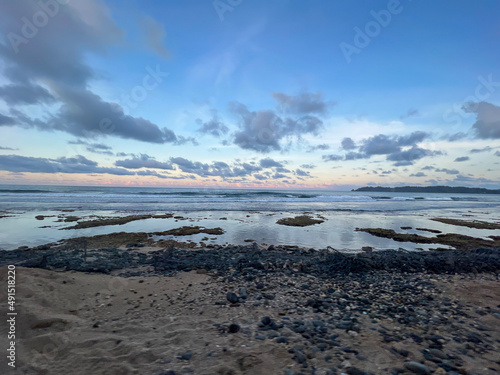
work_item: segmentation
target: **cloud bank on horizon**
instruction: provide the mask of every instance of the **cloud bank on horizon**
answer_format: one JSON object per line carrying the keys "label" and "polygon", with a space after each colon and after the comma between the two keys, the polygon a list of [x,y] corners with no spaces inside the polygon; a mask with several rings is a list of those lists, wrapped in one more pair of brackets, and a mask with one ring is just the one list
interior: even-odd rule
{"label": "cloud bank on horizon", "polygon": [[20,0],[0,4],[0,183],[13,184],[110,184],[114,185],[333,188],[341,189],[364,185],[443,184],[500,188],[500,49],[496,48],[500,37],[496,14],[500,14],[500,3],[489,0],[480,3],[447,0],[434,4],[402,0],[317,3],[265,2],[215,2],[196,0],[188,3],[128,2],[126,6],[117,0]]}

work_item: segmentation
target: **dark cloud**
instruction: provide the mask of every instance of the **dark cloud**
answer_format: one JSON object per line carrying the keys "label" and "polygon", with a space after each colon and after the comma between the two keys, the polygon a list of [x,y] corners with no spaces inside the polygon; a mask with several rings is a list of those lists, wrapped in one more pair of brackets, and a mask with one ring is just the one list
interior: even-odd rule
{"label": "dark cloud", "polygon": [[472,113],[476,114],[476,121],[472,127],[477,137],[484,139],[500,139],[500,107],[487,102],[480,102],[478,103],[470,102],[463,105],[463,110],[468,113]]}
{"label": "dark cloud", "polygon": [[462,162],[470,160],[471,159],[467,156],[462,156],[464,157],[458,157],[453,161],[458,162]]}
{"label": "dark cloud", "polygon": [[109,155],[114,155],[114,154],[111,147],[101,143],[90,143],[86,141],[82,140],[79,140],[75,141],[69,141],[68,144],[78,145],[82,145],[86,146],[86,150],[93,153]]}
{"label": "dark cloud", "polygon": [[261,159],[259,163],[262,168],[283,167],[284,165],[280,162],[276,161],[270,158],[263,158],[265,159]]}
{"label": "dark cloud", "polygon": [[4,115],[0,114],[0,126],[7,125],[14,125],[16,121],[11,117]]}
{"label": "dark cloud", "polygon": [[173,165],[169,162],[162,162],[158,161],[154,158],[146,154],[140,154],[139,156],[135,156],[131,159],[117,160],[115,163],[116,166],[132,169],[149,168],[167,170],[174,170]]}
{"label": "dark cloud", "polygon": [[[9,104],[32,104],[49,101],[55,96],[62,106],[58,114],[45,114],[45,118],[32,120],[18,110],[15,125],[50,131],[59,130],[78,136],[93,137],[112,136],[154,143],[184,143],[185,139],[179,138],[170,130],[159,126],[143,118],[126,115],[120,105],[106,101],[88,89],[90,79],[100,78],[98,73],[85,63],[88,53],[102,54],[123,39],[123,33],[111,18],[109,10],[103,2],[96,0],[90,0],[83,2],[69,2],[67,6],[54,2],[58,9],[43,28],[31,36],[23,34],[23,19],[30,20],[34,14],[41,11],[38,0],[10,1],[4,4],[0,13],[0,31],[6,36],[0,44],[0,58],[5,66],[3,75],[12,82],[0,89],[0,96]],[[165,73],[158,69],[150,69],[149,74],[158,81]],[[43,81],[51,91],[38,84]]]}
{"label": "dark cloud", "polygon": [[500,156],[500,151],[496,151],[494,155],[496,156]]}
{"label": "dark cloud", "polygon": [[487,152],[494,150],[493,149],[493,148],[489,146],[486,146],[486,147],[479,149],[472,149],[468,152],[472,154],[476,153]]}
{"label": "dark cloud", "polygon": [[165,59],[170,57],[170,53],[165,46],[165,42],[166,34],[164,27],[165,26],[151,17],[147,16],[148,17],[143,17],[140,21],[141,32],[142,31],[144,35],[143,37],[145,46],[155,53],[160,57]]}
{"label": "dark cloud", "polygon": [[329,154],[331,155],[323,155],[322,158],[325,161],[336,161],[343,160],[344,158],[343,156],[334,154]]}
{"label": "dark cloud", "polygon": [[166,128],[161,129],[150,121],[142,118],[137,118],[124,114],[123,108],[119,105],[103,101],[99,96],[87,90],[75,89],[68,87],[58,88],[58,93],[64,104],[63,105],[58,116],[53,119],[49,123],[52,129],[64,131],[77,136],[94,137],[105,135],[112,135],[127,139],[133,139],[146,142],[155,143],[174,143],[178,140],[174,132]]}
{"label": "dark cloud", "polygon": [[409,175],[411,176],[409,177],[424,177],[428,176],[424,173],[422,172],[418,172],[414,174]]}
{"label": "dark cloud", "polygon": [[369,157],[371,157],[366,154],[352,151],[345,154],[345,159],[346,161],[353,160],[369,158]]}
{"label": "dark cloud", "polygon": [[412,165],[414,161],[421,159],[424,157],[438,155],[443,154],[439,151],[433,151],[425,149],[420,148],[416,146],[414,146],[408,150],[395,152],[387,156],[387,160],[391,161],[395,161],[394,166],[401,166]]}
{"label": "dark cloud", "polygon": [[166,176],[155,171],[147,170],[142,170],[144,171],[139,171],[135,172],[136,175],[143,176],[151,176],[163,179],[171,178],[170,176]]}
{"label": "dark cloud", "polygon": [[282,117],[270,110],[249,111],[245,105],[237,102],[232,102],[229,106],[231,112],[237,115],[239,130],[235,132],[233,142],[240,147],[244,149],[248,149],[263,153],[267,153],[273,151],[280,151],[284,149],[281,143],[284,139],[300,139],[302,135],[307,134],[317,135],[322,128],[323,122],[317,117],[310,115],[306,115],[294,118],[288,117]]}
{"label": "dark cloud", "polygon": [[80,155],[71,158],[63,157],[55,159],[28,157],[17,155],[0,155],[0,170],[15,172],[48,173],[101,173],[117,175],[134,175],[134,173],[122,168],[115,168],[99,167],[97,163]]}
{"label": "dark cloud", "polygon": [[447,174],[454,175],[458,175],[460,172],[458,170],[454,169],[441,168],[443,169],[435,169],[435,172],[445,173]]}
{"label": "dark cloud", "polygon": [[329,150],[330,148],[330,146],[326,144],[319,144],[321,145],[310,146],[307,150],[308,153],[313,152],[319,150]]}
{"label": "dark cloud", "polygon": [[426,166],[421,169],[423,170],[435,170],[436,168],[432,166]]}
{"label": "dark cloud", "polygon": [[8,105],[31,104],[49,103],[55,101],[55,99],[51,93],[46,89],[40,86],[29,83],[21,84],[11,84],[0,87],[0,98],[4,100]]}
{"label": "dark cloud", "polygon": [[407,146],[413,146],[430,136],[429,134],[421,131],[417,131],[405,136],[389,136],[381,134],[371,137],[363,141],[359,151],[367,156],[378,155],[387,155],[401,152],[401,148]]}
{"label": "dark cloud", "polygon": [[341,141],[341,145],[342,149],[347,151],[352,150],[356,148],[356,145],[354,141],[350,137],[346,137]]}
{"label": "dark cloud", "polygon": [[197,123],[201,125],[197,131],[205,134],[210,134],[215,137],[220,137],[228,133],[229,129],[219,118],[218,115],[217,110],[212,110],[212,118],[205,122],[199,119],[198,118]]}
{"label": "dark cloud", "polygon": [[312,164],[303,164],[299,167],[306,169],[313,169],[317,167],[316,165]]}
{"label": "dark cloud", "polygon": [[299,169],[297,169],[293,172],[298,176],[305,177],[311,177],[310,174],[310,172]]}
{"label": "dark cloud", "polygon": [[319,115],[327,113],[329,108],[334,106],[335,102],[327,102],[323,97],[322,93],[319,91],[315,93],[302,93],[296,96],[292,96],[282,93],[276,92],[272,93],[273,98],[278,102],[279,109],[286,113],[299,114],[317,114]]}

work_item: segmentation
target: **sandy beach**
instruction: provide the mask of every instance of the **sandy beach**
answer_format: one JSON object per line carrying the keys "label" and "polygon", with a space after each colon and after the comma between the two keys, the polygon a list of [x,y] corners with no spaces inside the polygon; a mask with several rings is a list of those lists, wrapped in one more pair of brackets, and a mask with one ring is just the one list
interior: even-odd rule
{"label": "sandy beach", "polygon": [[[16,371],[27,374],[59,374],[63,373],[86,374],[388,374],[490,374],[500,370],[497,353],[500,349],[500,282],[496,275],[500,266],[500,250],[420,253],[416,252],[362,252],[357,255],[283,247],[235,246],[213,250],[175,248],[172,244],[167,250],[144,246],[87,250],[20,250],[2,253],[2,263],[16,263],[16,307],[18,312],[16,330]],[[8,345],[6,325],[2,325],[0,333],[3,346]],[[2,284],[7,284],[7,266],[0,268]],[[0,299],[6,301],[5,289]]]}

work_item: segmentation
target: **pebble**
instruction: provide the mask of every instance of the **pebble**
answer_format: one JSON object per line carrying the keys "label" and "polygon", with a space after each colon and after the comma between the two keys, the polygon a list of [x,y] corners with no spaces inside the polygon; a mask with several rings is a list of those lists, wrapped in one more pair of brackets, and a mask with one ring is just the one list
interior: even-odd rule
{"label": "pebble", "polygon": [[184,360],[190,360],[192,357],[192,353],[190,352],[189,352],[182,354],[179,358],[179,359]]}
{"label": "pebble", "polygon": [[416,362],[410,361],[411,362],[407,362],[404,364],[404,368],[416,374],[423,375],[431,375],[430,371],[428,367],[422,364]]}
{"label": "pebble", "polygon": [[238,303],[239,301],[239,299],[237,295],[233,292],[228,292],[226,296],[227,300],[232,303]]}
{"label": "pebble", "polygon": [[231,333],[235,333],[239,332],[241,327],[237,324],[233,324],[235,323],[231,324],[230,324],[228,328],[228,332]]}

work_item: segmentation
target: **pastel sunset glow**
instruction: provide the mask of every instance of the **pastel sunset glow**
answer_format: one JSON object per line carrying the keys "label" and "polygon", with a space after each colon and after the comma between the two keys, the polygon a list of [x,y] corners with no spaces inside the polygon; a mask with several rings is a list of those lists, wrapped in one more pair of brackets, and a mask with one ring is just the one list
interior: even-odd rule
{"label": "pastel sunset glow", "polygon": [[126,7],[118,0],[3,1],[0,8],[0,182],[6,184],[99,185],[124,186],[260,188],[306,188],[343,190],[366,185],[449,185],[500,188],[500,26],[498,1],[458,1],[422,2],[406,0],[344,2],[219,0],[167,1],[128,1]]}

